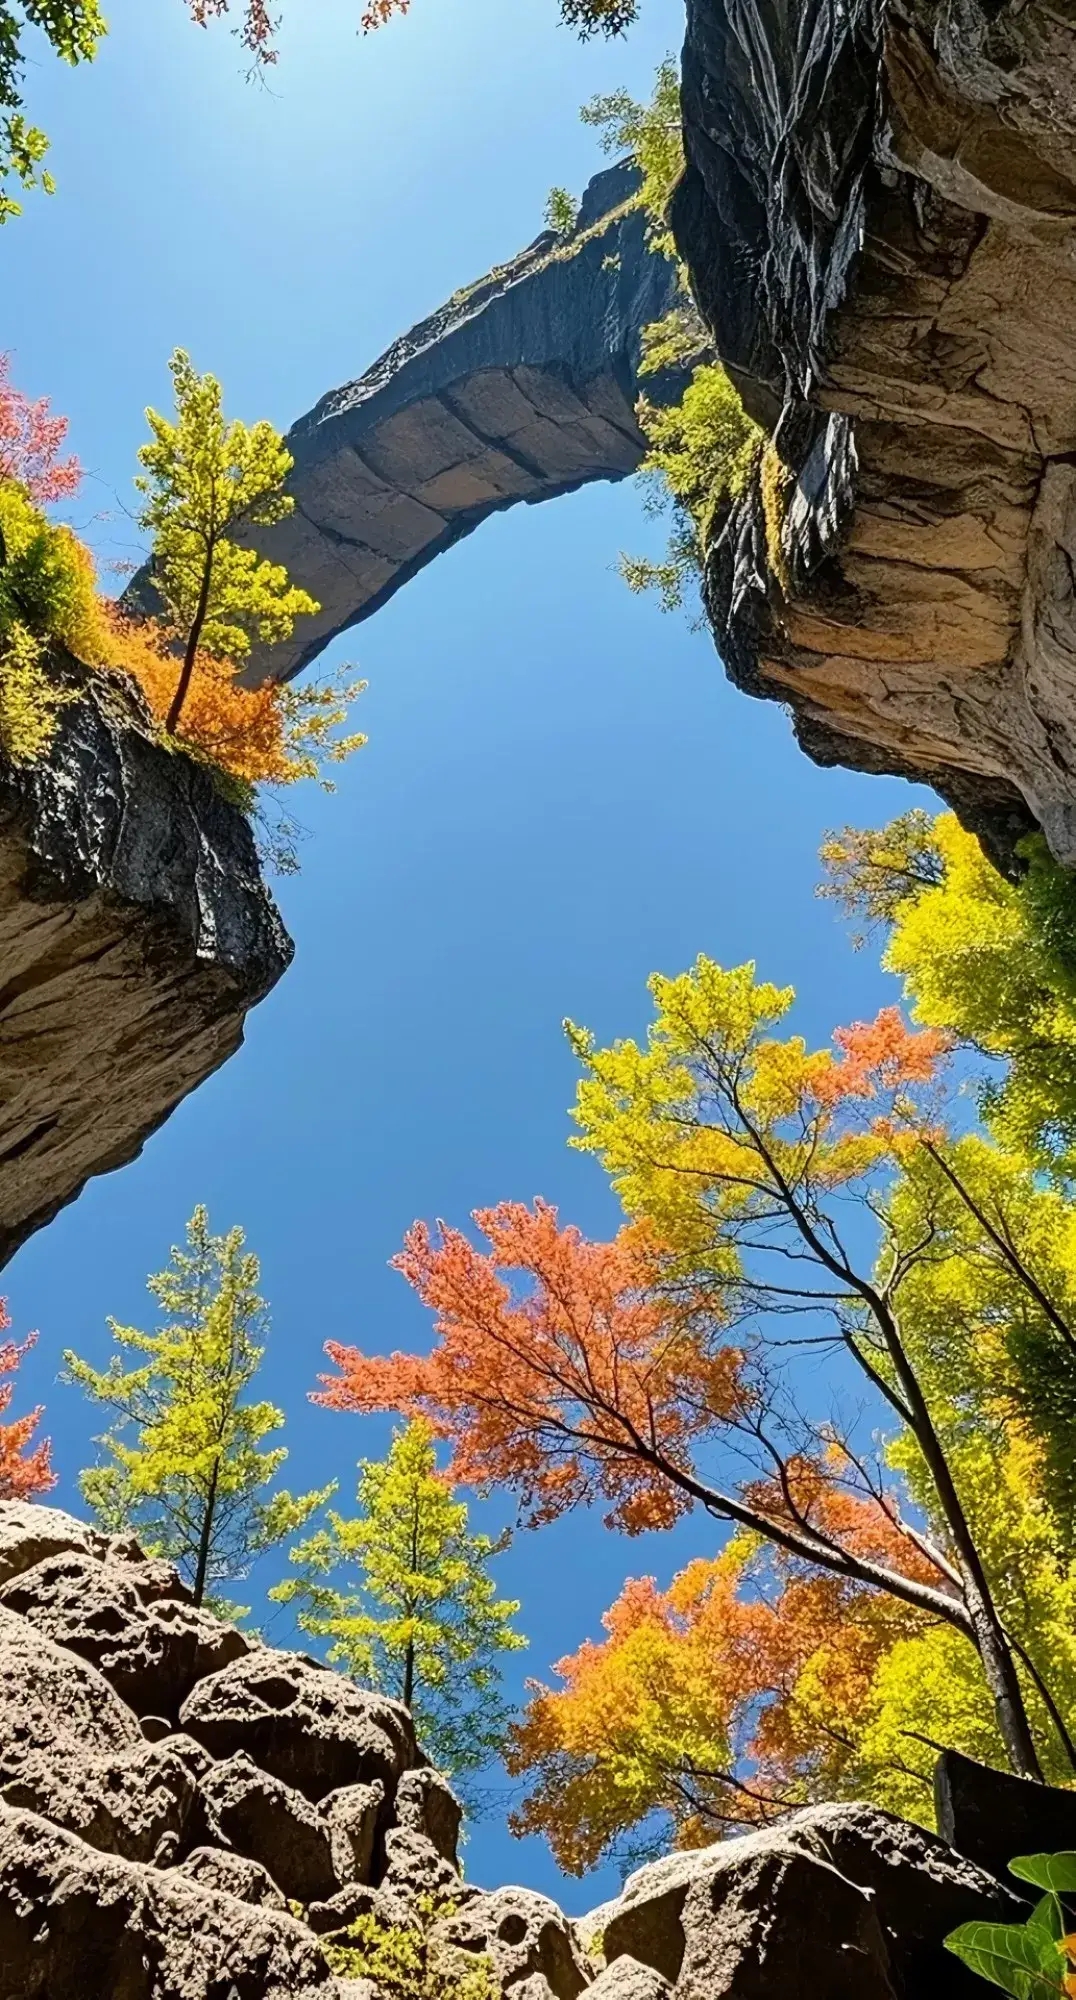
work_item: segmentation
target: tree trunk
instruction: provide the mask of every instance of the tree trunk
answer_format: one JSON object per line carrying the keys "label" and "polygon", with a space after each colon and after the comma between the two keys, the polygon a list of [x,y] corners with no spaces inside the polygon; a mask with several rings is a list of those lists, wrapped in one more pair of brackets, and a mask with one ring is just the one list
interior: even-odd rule
{"label": "tree trunk", "polygon": [[219,1474],[219,1459],[214,1463],[199,1542],[193,1592],[195,1607],[201,1607],[204,1597],[211,1544]]}
{"label": "tree trunk", "polygon": [[207,549],[196,612],[188,636],[178,684],[167,716],[166,727],[170,734],[175,734],[192,678],[198,648],[207,613],[212,575],[213,557],[212,549]]}
{"label": "tree trunk", "polygon": [[404,1706],[410,1710],[413,1702],[414,1682],[415,1650],[413,1640],[409,1640],[405,1652],[405,1662],[403,1700]]}
{"label": "tree trunk", "polygon": [[998,1725],[1012,1768],[1017,1775],[1042,1782],[1043,1774],[1030,1726],[1012,1651],[994,1616],[992,1607],[984,1603],[972,1585],[967,1585],[966,1595],[987,1684],[994,1702]]}

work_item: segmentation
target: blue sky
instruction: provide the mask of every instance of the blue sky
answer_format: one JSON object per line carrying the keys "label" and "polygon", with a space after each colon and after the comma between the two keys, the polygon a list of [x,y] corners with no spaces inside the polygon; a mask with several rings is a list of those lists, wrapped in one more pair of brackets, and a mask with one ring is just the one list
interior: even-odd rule
{"label": "blue sky", "polygon": [[[614,571],[618,550],[657,551],[662,539],[629,483],[494,518],[325,657],[355,660],[371,684],[359,718],[371,741],[343,772],[336,797],[304,797],[303,873],[277,889],[298,952],[290,974],[250,1020],[245,1049],[180,1109],[135,1165],[100,1181],[21,1253],[4,1278],[17,1331],[41,1330],[26,1386],[47,1402],[64,1504],[77,1504],[76,1473],[92,1454],[93,1412],[54,1379],[63,1346],[103,1359],[106,1314],[145,1324],[145,1284],[200,1199],[220,1229],[239,1221],[260,1256],[274,1323],[265,1386],[287,1410],[292,1484],[353,1483],[355,1457],[382,1450],[387,1427],[312,1409],[306,1401],[327,1337],[383,1349],[428,1338],[422,1310],[386,1264],[415,1215],[464,1221],[476,1204],[543,1193],[591,1233],[615,1226],[616,1211],[596,1165],[565,1150],[575,1070],[558,1025],[567,1014],[609,1037],[645,1027],[647,973],[682,969],[700,950],[798,985],[802,1030],[816,1039],[893,996],[869,953],[852,954],[829,907],[813,897],[822,832],[848,819],[871,824],[914,802],[907,786],[814,769],[795,747],[787,717],[730,689],[706,635],[630,596]],[[73,444],[91,473],[74,514],[105,560],[138,553],[130,480],[146,401],[165,402],[169,351],[180,343],[224,381],[230,413],[287,424],[450,293],[531,239],[552,182],[578,189],[602,162],[577,106],[622,81],[639,93],[682,25],[670,0],[644,0],[642,23],[623,45],[581,45],[558,23],[555,0],[418,0],[409,17],[363,43],[353,33],[359,0],[290,1],[280,64],[266,85],[245,81],[235,41],[188,26],[181,0],[113,0],[111,36],[95,69],[72,75],[36,55],[28,85],[31,112],[52,134],[59,192],[0,233],[0,338],[20,385],[70,414]],[[500,1570],[531,1639],[515,1687],[591,1634],[627,1574],[670,1571],[711,1540],[702,1523],[628,1544],[585,1517],[518,1540]],[[611,1871],[566,1885],[540,1842],[513,1843],[496,1818],[476,1830],[467,1861],[476,1880],[531,1882],[581,1911],[616,1887]]]}

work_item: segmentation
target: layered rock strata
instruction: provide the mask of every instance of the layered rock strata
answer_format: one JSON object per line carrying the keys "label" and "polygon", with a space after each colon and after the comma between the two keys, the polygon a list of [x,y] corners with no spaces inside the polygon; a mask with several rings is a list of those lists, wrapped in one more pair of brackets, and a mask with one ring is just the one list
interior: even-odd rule
{"label": "layered rock strata", "polygon": [[286,969],[293,948],[263,883],[248,822],[219,792],[206,769],[161,747],[127,684],[93,677],[69,665],[63,670],[77,698],[60,710],[57,737],[46,760],[23,768],[0,759],[0,1262],[80,1192],[88,1178],[128,1163],[183,1097],[229,1057],[242,1041],[244,1016]]}
{"label": "layered rock strata", "polygon": [[[940,1945],[948,1929],[977,1917],[1019,1918],[1023,1905],[993,1876],[932,1835],[867,1806],[813,1807],[766,1831],[658,1862],[630,1876],[619,1899],[573,1923],[546,1897],[517,1886],[486,1891],[461,1879],[457,1859],[460,1807],[417,1745],[408,1712],[299,1653],[276,1650],[195,1608],[180,1577],[129,1539],[107,1538],[57,1509],[0,1504],[0,1994],[17,2000],[386,2000],[348,1930],[360,1918],[363,1938],[418,1940],[429,1970],[414,1994],[450,1998],[461,1977],[480,1968],[491,2000],[786,2000],[791,1992],[816,2000],[972,2000],[974,1983]],[[980,1777],[973,1826],[981,1839],[985,1798]]]}
{"label": "layered rock strata", "polygon": [[749,692],[790,703],[803,747],[818,760],[921,777],[949,797],[1005,864],[1020,833],[1038,823],[1061,861],[1076,866],[1076,466],[1076,11],[1000,0],[689,0],[683,94],[688,171],[675,199],[674,229],[720,353],[777,446],[778,462],[717,525],[707,564],[706,595],[717,642],[731,676]]}

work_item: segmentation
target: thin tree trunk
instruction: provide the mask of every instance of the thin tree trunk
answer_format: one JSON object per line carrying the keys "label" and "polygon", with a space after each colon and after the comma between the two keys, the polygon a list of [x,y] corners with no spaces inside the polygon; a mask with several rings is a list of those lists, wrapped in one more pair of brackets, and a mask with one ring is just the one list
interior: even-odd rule
{"label": "thin tree trunk", "polygon": [[992,1602],[982,1600],[969,1581],[966,1592],[985,1678],[994,1702],[999,1729],[1013,1768],[1018,1775],[1042,1782],[1043,1773],[1029,1722],[1012,1650],[1001,1629]]}
{"label": "thin tree trunk", "polygon": [[204,1597],[216,1504],[219,1473],[219,1457],[214,1463],[199,1542],[193,1591],[195,1607],[201,1607]]}
{"label": "thin tree trunk", "polygon": [[201,636],[207,614],[212,575],[213,550],[207,549],[197,605],[185,648],[183,663],[177,687],[167,716],[166,727],[169,733],[175,734],[189,689]]}
{"label": "thin tree trunk", "polygon": [[414,1684],[415,1650],[413,1640],[408,1640],[405,1653],[403,1703],[410,1710],[413,1702]]}

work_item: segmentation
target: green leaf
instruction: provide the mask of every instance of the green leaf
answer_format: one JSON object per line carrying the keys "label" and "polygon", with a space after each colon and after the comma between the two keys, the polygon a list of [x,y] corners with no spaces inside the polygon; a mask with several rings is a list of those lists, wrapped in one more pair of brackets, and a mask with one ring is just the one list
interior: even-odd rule
{"label": "green leaf", "polygon": [[1056,1895],[1049,1893],[1042,1897],[1027,1920],[1026,1928],[1049,1940],[1056,1947],[1066,1933],[1067,1927],[1063,1911]]}
{"label": "green leaf", "polygon": [[1057,2000],[1063,1992],[1063,1968],[1055,1941],[1033,1925],[999,1925],[973,1921],[961,1926],[944,1940],[947,1947],[974,1971],[1018,2000]]}
{"label": "green leaf", "polygon": [[1055,1894],[1076,1893],[1076,1853],[1064,1852],[1056,1854],[1036,1854],[1018,1857],[1010,1862],[1008,1871],[1019,1879]]}

